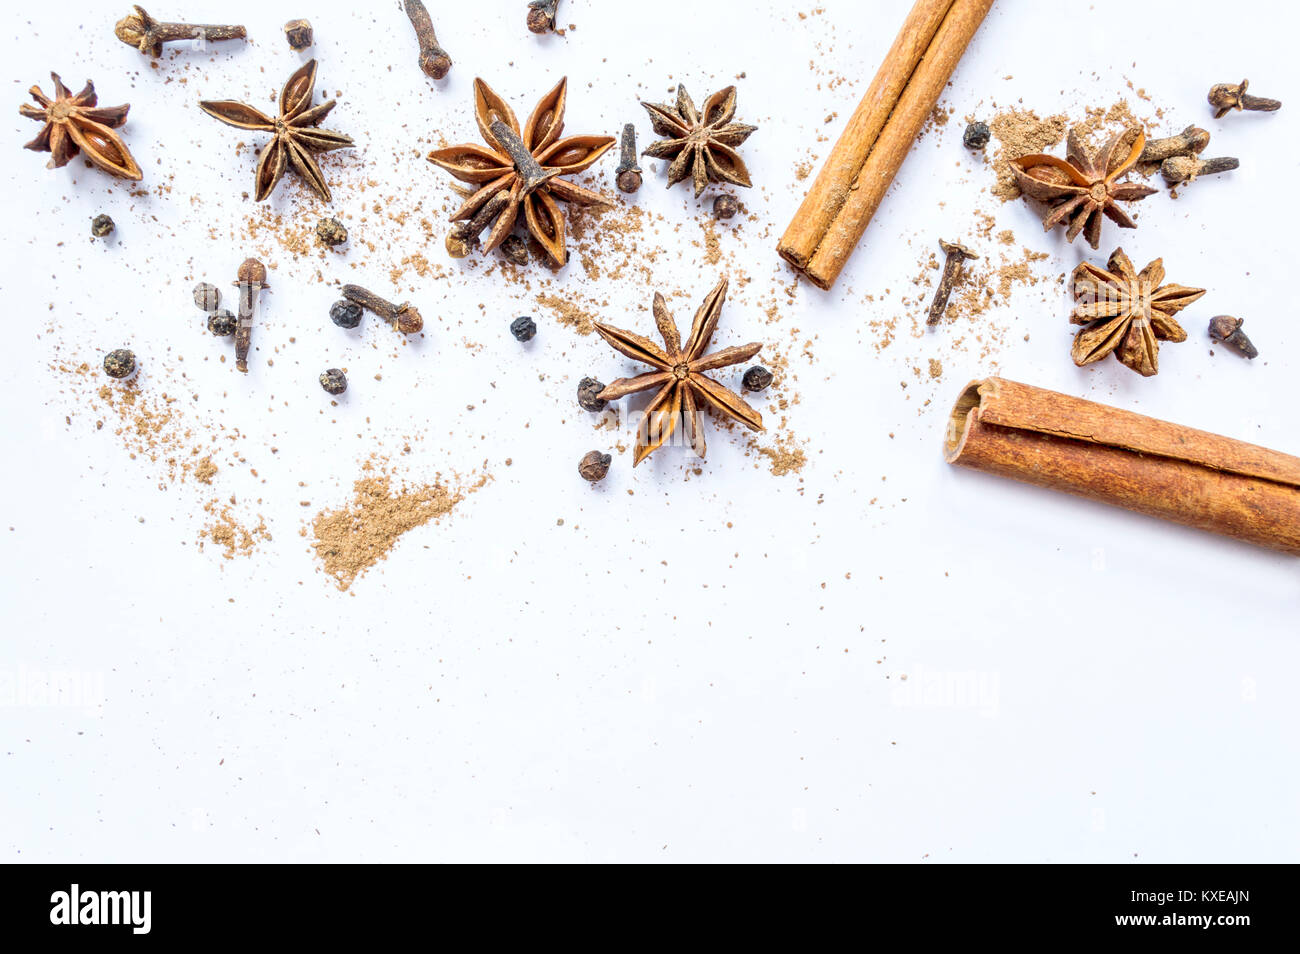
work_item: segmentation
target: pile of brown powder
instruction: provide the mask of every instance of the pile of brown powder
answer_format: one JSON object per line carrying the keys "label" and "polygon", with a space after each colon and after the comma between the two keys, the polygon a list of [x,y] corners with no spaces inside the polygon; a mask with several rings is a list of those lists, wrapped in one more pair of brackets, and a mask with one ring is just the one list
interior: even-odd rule
{"label": "pile of brown powder", "polygon": [[1064,139],[1069,123],[1067,115],[1057,114],[1042,120],[1033,110],[1011,110],[996,116],[989,123],[990,130],[1000,145],[992,161],[996,180],[991,192],[1004,202],[1014,199],[1021,195],[1010,166],[1011,160],[1029,154],[1049,151]]}
{"label": "pile of brown powder", "polygon": [[361,477],[353,483],[354,495],[348,506],[333,510],[323,510],[315,516],[311,525],[315,540],[312,545],[326,573],[334,578],[340,590],[347,590],[358,576],[386,558],[401,536],[411,530],[448,514],[468,495],[485,485],[489,477],[485,474],[467,489],[453,489],[439,482],[411,487],[403,486],[394,492],[391,476],[387,473]]}

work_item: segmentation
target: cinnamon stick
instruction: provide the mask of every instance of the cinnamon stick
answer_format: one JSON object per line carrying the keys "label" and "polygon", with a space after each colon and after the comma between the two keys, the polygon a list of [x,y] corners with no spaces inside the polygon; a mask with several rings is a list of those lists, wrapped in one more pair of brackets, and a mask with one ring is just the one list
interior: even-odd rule
{"label": "cinnamon stick", "polygon": [[[820,172],[813,189],[779,242],[777,251],[819,287],[829,290],[859,241],[961,57],[994,0],[952,0],[882,126],[872,132],[881,110],[880,100],[864,97],[832,154],[836,168],[825,177]],[[905,33],[911,25],[920,32],[909,40],[900,34],[871,86],[880,81],[880,94],[885,96],[894,84],[881,76],[896,78],[908,65],[917,47],[916,41],[943,4],[919,0],[903,29]],[[843,173],[861,153],[858,171],[846,188]]]}
{"label": "cinnamon stick", "polygon": [[953,407],[945,439],[945,456],[949,462],[1077,495],[1300,556],[1300,458],[1255,445],[996,377],[968,384]]}
{"label": "cinnamon stick", "polygon": [[952,4],[954,0],[917,0],[902,26],[873,80],[824,163],[778,247],[779,253],[798,268],[805,267],[845,202],[881,130],[894,110],[903,91]]}

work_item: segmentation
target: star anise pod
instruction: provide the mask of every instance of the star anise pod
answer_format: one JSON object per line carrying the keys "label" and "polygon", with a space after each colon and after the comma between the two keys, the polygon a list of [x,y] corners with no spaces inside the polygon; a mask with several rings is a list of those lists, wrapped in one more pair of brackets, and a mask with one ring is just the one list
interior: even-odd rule
{"label": "star anise pod", "polygon": [[461,237],[471,241],[490,225],[489,236],[483,247],[484,254],[498,247],[511,233],[522,207],[527,228],[557,266],[566,262],[565,216],[556,200],[587,205],[611,206],[615,203],[596,192],[559,177],[576,175],[594,164],[614,143],[613,137],[582,135],[562,138],[567,92],[567,76],[540,100],[521,131],[513,111],[482,79],[475,79],[475,111],[478,128],[487,148],[473,144],[462,144],[429,152],[428,160],[451,173],[457,179],[478,187],[452,215],[451,222],[471,222],[472,233]]}
{"label": "star anise pod", "polygon": [[83,90],[74,97],[56,73],[51,73],[56,98],[52,100],[36,85],[28,91],[41,108],[25,104],[20,105],[19,112],[25,117],[41,121],[45,124],[34,140],[24,145],[26,149],[51,152],[50,168],[62,167],[80,152],[96,166],[112,175],[132,180],[142,180],[142,172],[126,146],[113,130],[125,124],[130,104],[113,107],[97,108],[97,96],[92,82],[87,81]]}
{"label": "star anise pod", "polygon": [[702,193],[708,182],[725,182],[745,187],[752,185],[744,162],[732,147],[740,146],[758,127],[730,121],[735,115],[737,94],[734,85],[716,92],[707,99],[702,110],[697,110],[683,86],[679,84],[675,105],[640,103],[648,110],[655,133],[668,138],[654,142],[643,152],[644,156],[672,160],[668,170],[668,187],[692,175],[696,198]]}
{"label": "star anise pod", "polygon": [[[1116,181],[1136,165],[1146,143],[1145,133],[1139,128],[1130,127],[1104,144],[1098,151],[1090,150],[1075,127],[1067,135],[1067,156],[1065,160],[1047,154],[1032,154],[1013,160],[1010,167],[1023,194],[1052,205],[1043,222],[1046,232],[1062,222],[1068,222],[1067,238],[1071,243],[1081,231],[1093,249],[1099,248],[1102,214],[1124,228],[1135,228],[1136,224],[1115,202],[1120,201],[1136,201],[1155,193],[1156,189],[1136,183]],[[1133,136],[1130,148],[1125,153],[1123,143]]]}
{"label": "star anise pod", "polygon": [[668,311],[664,297],[656,291],[653,301],[654,318],[665,345],[662,349],[646,337],[596,322],[596,330],[614,350],[656,369],[629,379],[617,379],[596,395],[599,400],[610,401],[645,390],[657,389],[639,424],[633,460],[634,467],[670,439],[681,417],[685,439],[700,457],[705,457],[705,441],[700,424],[700,409],[706,406],[725,417],[733,419],[756,431],[763,430],[761,415],[739,396],[704,373],[745,361],[762,349],[759,342],[725,348],[711,354],[705,354],[719,319],[729,283],[724,276],[697,310],[687,342],[683,347],[676,323]]}
{"label": "star anise pod", "polygon": [[1071,323],[1087,326],[1077,334],[1072,350],[1073,361],[1080,367],[1098,361],[1113,352],[1120,362],[1146,377],[1158,373],[1158,339],[1181,343],[1188,335],[1173,316],[1205,294],[1205,290],[1170,284],[1161,286],[1165,273],[1161,258],[1151,262],[1139,274],[1121,248],[1117,248],[1110,257],[1107,270],[1085,262],[1076,267],[1072,279],[1073,294],[1077,303],[1070,319]]}
{"label": "star anise pod", "polygon": [[200,102],[201,109],[211,116],[235,128],[274,133],[273,139],[261,150],[255,173],[255,201],[267,199],[290,165],[303,179],[324,202],[331,202],[331,193],[313,154],[351,146],[352,138],[337,132],[317,128],[337,103],[334,99],[312,107],[318,62],[313,59],[297,70],[284,85],[279,100],[279,116],[273,119],[252,106],[231,100]]}

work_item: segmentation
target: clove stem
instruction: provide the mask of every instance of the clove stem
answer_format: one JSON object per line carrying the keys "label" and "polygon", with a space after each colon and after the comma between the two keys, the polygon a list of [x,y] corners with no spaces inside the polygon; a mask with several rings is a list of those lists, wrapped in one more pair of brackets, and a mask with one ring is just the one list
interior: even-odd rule
{"label": "clove stem", "polygon": [[1158,163],[1176,156],[1191,156],[1199,154],[1209,143],[1210,135],[1208,131],[1190,124],[1178,135],[1157,139],[1148,140],[1139,159],[1139,163]]}
{"label": "clove stem", "polygon": [[251,331],[259,294],[262,289],[267,287],[265,266],[256,258],[248,258],[240,265],[235,283],[238,287],[238,318],[235,335],[235,348],[236,366],[239,371],[247,373],[248,369],[247,359],[251,345]]}
{"label": "clove stem", "polygon": [[1282,103],[1278,100],[1247,94],[1248,80],[1243,79],[1240,84],[1217,84],[1212,87],[1207,96],[1209,103],[1216,109],[1215,118],[1223,118],[1230,110],[1275,111],[1281,108]]}
{"label": "clove stem", "polygon": [[1165,160],[1160,167],[1163,177],[1172,185],[1192,181],[1200,176],[1216,174],[1237,169],[1240,161],[1232,157],[1220,157],[1204,160],[1182,156],[1176,156]]}
{"label": "clove stem", "polygon": [[507,152],[513,162],[516,174],[522,185],[522,195],[528,195],[559,173],[558,169],[548,172],[541,166],[525,145],[518,134],[500,119],[496,119],[490,124],[489,129],[499,145]]}
{"label": "clove stem", "polygon": [[964,261],[968,259],[976,259],[980,257],[959,243],[949,243],[940,239],[940,246],[946,254],[942,275],[929,311],[927,326],[932,327],[939,323],[943,316],[957,276]]}
{"label": "clove stem", "polygon": [[404,334],[413,334],[423,329],[423,320],[418,310],[408,302],[397,305],[358,285],[348,284],[343,286],[342,293],[344,298],[378,315]]}
{"label": "clove stem", "polygon": [[404,9],[415,31],[420,48],[419,63],[421,70],[434,79],[441,79],[446,76],[452,65],[451,58],[438,42],[430,15],[422,0],[405,0]]}
{"label": "clove stem", "polygon": [[140,5],[135,5],[132,12],[115,24],[115,35],[123,42],[138,49],[141,53],[156,57],[161,56],[163,43],[184,40],[221,41],[235,39],[246,39],[246,28],[242,25],[208,24],[192,24],[156,21]]}
{"label": "clove stem", "polygon": [[635,128],[633,124],[629,123],[624,125],[621,136],[620,149],[620,161],[616,169],[616,185],[623,193],[632,193],[637,191],[642,183],[642,173],[637,163],[635,135]]}

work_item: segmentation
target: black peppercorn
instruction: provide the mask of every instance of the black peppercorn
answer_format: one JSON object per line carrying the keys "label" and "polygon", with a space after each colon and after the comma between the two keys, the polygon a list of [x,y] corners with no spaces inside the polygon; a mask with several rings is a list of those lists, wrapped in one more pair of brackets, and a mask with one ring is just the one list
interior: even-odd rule
{"label": "black peppercorn", "polygon": [[333,368],[325,371],[319,377],[320,384],[325,391],[332,395],[339,395],[345,392],[347,388],[347,381],[344,372],[339,369]]}
{"label": "black peppercorn", "polygon": [[93,237],[99,238],[103,238],[114,232],[115,228],[115,224],[112,218],[106,214],[100,214],[93,219],[91,225],[91,233]]}
{"label": "black peppercorn", "polygon": [[968,124],[963,133],[963,144],[969,149],[982,149],[989,143],[991,136],[990,129],[985,123],[977,121]]}
{"label": "black peppercorn", "polygon": [[716,197],[713,204],[713,215],[719,219],[731,219],[739,210],[739,202],[734,196],[727,194],[723,194]]}
{"label": "black peppercorn", "polygon": [[529,341],[535,336],[537,329],[534,320],[529,316],[523,316],[515,319],[511,324],[510,329],[511,333],[518,341],[523,342]]}
{"label": "black peppercorn", "polygon": [[527,265],[529,260],[529,255],[526,242],[519,235],[511,235],[502,242],[500,249],[503,256],[512,263],[521,267]]}
{"label": "black peppercorn", "polygon": [[313,45],[313,28],[307,19],[296,19],[288,22],[284,26],[284,32],[289,45],[294,51],[301,51]]}
{"label": "black peppercorn", "polygon": [[220,306],[221,297],[219,288],[209,283],[199,283],[194,287],[193,298],[195,305],[201,310],[208,313],[215,312]]}
{"label": "black peppercorn", "polygon": [[594,483],[604,479],[607,474],[612,459],[611,455],[592,450],[581,459],[578,469],[580,475],[590,482]]}
{"label": "black peppercorn", "polygon": [[135,371],[136,362],[134,353],[127,349],[118,349],[109,353],[105,358],[103,364],[105,372],[108,376],[117,379],[127,378]]}
{"label": "black peppercorn", "polygon": [[605,408],[608,402],[598,398],[598,394],[604,389],[605,385],[598,380],[590,377],[583,377],[579,383],[577,391],[577,399],[580,406],[589,411],[599,412]]}
{"label": "black peppercorn", "polygon": [[225,337],[235,334],[237,325],[237,319],[230,311],[226,310],[212,312],[209,316],[207,322],[207,328],[214,336]]}
{"label": "black peppercorn", "polygon": [[744,373],[742,383],[744,390],[751,392],[760,392],[770,386],[773,380],[773,374],[763,366],[753,366]]}
{"label": "black peppercorn", "polygon": [[339,300],[331,306],[329,314],[331,320],[336,326],[347,329],[356,328],[362,320],[363,310],[360,305],[347,300]]}
{"label": "black peppercorn", "polygon": [[319,221],[316,230],[317,239],[320,243],[329,247],[336,247],[346,242],[348,238],[348,232],[345,226],[335,218],[324,218]]}

